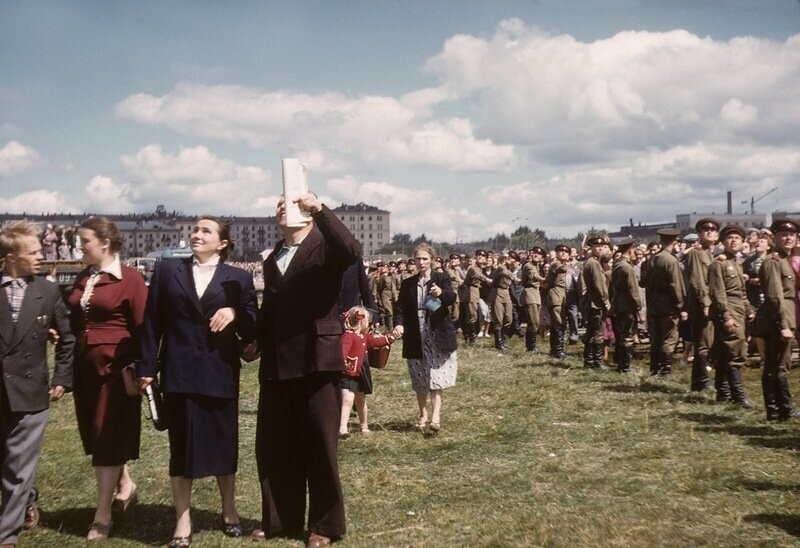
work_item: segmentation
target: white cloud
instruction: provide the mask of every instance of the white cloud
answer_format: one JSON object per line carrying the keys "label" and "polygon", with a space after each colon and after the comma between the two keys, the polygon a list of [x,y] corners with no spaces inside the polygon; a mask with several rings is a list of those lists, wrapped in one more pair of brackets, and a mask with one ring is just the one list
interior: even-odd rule
{"label": "white cloud", "polygon": [[426,62],[426,70],[439,78],[446,95],[469,98],[477,134],[494,141],[532,147],[534,158],[541,162],[561,163],[599,160],[614,161],[627,151],[695,144],[699,141],[737,142],[744,140],[765,143],[797,144],[797,128],[800,118],[800,34],[782,43],[749,37],[720,41],[699,37],[681,29],[669,32],[622,32],[604,40],[581,42],[568,35],[553,35],[517,20],[503,21],[489,39],[460,34],[449,38],[441,51]]}
{"label": "white cloud", "polygon": [[8,212],[36,214],[62,212],[69,213],[77,210],[68,204],[66,197],[57,191],[41,190],[28,191],[9,198],[0,198],[0,211]]}
{"label": "white cloud", "polygon": [[484,214],[455,206],[450,203],[449,196],[445,193],[438,193],[432,190],[415,190],[382,181],[372,182],[358,182],[353,176],[330,179],[327,184],[327,189],[334,201],[351,204],[362,202],[390,211],[391,215],[390,229],[392,233],[404,232],[417,236],[424,232],[428,238],[438,241],[465,241],[482,236],[488,224]]}
{"label": "white cloud", "polygon": [[159,97],[141,93],[126,98],[115,107],[118,116],[147,124],[164,126],[187,135],[245,143],[249,146],[299,156],[318,172],[341,172],[350,166],[395,164],[434,166],[454,171],[505,170],[514,164],[513,146],[494,144],[490,139],[475,137],[470,121],[461,117],[431,118],[431,107],[449,95],[441,90],[420,90],[398,98],[380,96],[351,97],[331,92],[316,95],[233,86],[208,86],[183,83],[178,85],[166,95]]}
{"label": "white cloud", "polygon": [[110,178],[102,175],[97,175],[91,179],[85,188],[85,193],[84,210],[88,212],[109,213],[125,213],[136,211],[136,209],[129,199],[130,193],[130,185],[116,182]]}
{"label": "white cloud", "polygon": [[191,212],[205,211],[209,213],[249,215],[273,215],[280,191],[279,182],[274,181],[270,172],[258,166],[244,166],[215,155],[204,146],[180,148],[176,154],[165,153],[158,144],[150,144],[140,149],[135,155],[122,155],[123,177],[127,185],[127,193],[136,205],[149,209],[163,203],[167,208]]}
{"label": "white cloud", "polygon": [[2,148],[0,148],[0,176],[9,176],[25,172],[37,164],[40,160],[40,156],[37,151],[32,148],[15,141],[10,141]]}

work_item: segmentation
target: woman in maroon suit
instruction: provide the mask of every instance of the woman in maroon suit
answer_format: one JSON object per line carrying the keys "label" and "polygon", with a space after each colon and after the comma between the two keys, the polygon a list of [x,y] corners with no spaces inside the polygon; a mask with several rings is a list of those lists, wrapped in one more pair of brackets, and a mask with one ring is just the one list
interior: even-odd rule
{"label": "woman in maroon suit", "polygon": [[104,217],[92,217],[83,222],[79,229],[83,259],[88,268],[79,274],[68,300],[73,331],[76,335],[74,398],[79,431],[85,452],[91,456],[97,482],[97,508],[87,538],[92,541],[107,538],[112,528],[112,508],[124,511],[137,501],[137,490],[128,470],[127,461],[138,459],[140,440],[140,397],[126,395],[121,370],[134,361],[138,348],[138,335],[143,321],[147,292],[143,278],[137,270],[121,265],[118,254],[123,241],[115,224]]}

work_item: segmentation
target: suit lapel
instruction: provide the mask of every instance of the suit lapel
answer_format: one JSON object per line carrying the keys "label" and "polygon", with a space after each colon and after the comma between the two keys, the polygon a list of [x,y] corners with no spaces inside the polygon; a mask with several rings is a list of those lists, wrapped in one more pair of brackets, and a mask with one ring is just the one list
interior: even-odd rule
{"label": "suit lapel", "polygon": [[192,258],[187,259],[180,259],[176,265],[175,276],[177,281],[187,295],[198,312],[202,313],[201,303],[196,291],[192,271]]}
{"label": "suit lapel", "polygon": [[321,233],[317,227],[313,225],[312,229],[300,245],[283,276],[285,278],[290,278],[298,268],[305,264],[307,259],[317,247],[323,244],[324,240]]}
{"label": "suit lapel", "polygon": [[31,325],[36,319],[42,308],[43,299],[42,284],[47,282],[35,278],[27,286],[25,290],[25,294],[21,305],[17,322],[14,328],[14,334],[13,339],[15,342],[19,339],[19,335],[25,333],[29,330]]}
{"label": "suit lapel", "polygon": [[11,319],[11,308],[6,293],[5,288],[0,288],[0,320],[0,336],[7,345],[11,343],[13,335],[13,325]]}
{"label": "suit lapel", "polygon": [[201,307],[204,312],[208,304],[213,300],[216,295],[223,291],[223,282],[230,278],[231,272],[228,266],[221,262],[216,268],[213,276],[202,296],[200,300]]}

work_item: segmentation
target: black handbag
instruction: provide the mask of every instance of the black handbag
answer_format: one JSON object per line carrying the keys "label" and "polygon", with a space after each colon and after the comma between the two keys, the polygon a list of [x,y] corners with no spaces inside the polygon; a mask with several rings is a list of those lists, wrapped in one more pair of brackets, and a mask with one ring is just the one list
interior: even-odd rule
{"label": "black handbag", "polygon": [[149,417],[157,431],[163,431],[167,429],[167,424],[164,401],[156,379],[145,388],[145,397],[148,403]]}

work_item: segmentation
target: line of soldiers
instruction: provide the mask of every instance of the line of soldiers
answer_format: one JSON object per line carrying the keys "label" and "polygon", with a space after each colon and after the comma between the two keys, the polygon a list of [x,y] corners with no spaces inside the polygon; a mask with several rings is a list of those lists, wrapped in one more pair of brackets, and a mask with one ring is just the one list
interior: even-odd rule
{"label": "line of soldiers", "polygon": [[[549,255],[542,247],[495,256],[481,249],[463,258],[455,253],[437,267],[447,273],[459,298],[450,311],[455,324],[460,326],[467,345],[476,342],[482,321],[491,326],[495,349],[504,354],[508,352],[507,337],[514,332],[525,337],[526,351],[536,352],[541,317],[549,318],[549,354],[558,360],[564,358],[568,278],[580,269],[581,312],[585,326],[583,365],[591,369],[608,369],[604,356],[608,330],[613,331],[614,361],[618,372],[628,374],[642,323],[650,338],[650,375],[668,377],[672,375],[672,357],[679,340],[679,322],[688,325],[685,345],[693,344],[691,391],[714,391],[719,402],[731,402],[745,408],[753,407],[742,386],[741,368],[747,361],[749,337],[756,341],[763,363],[762,385],[768,420],[786,420],[800,415],[794,407],[787,378],[795,329],[795,278],[788,257],[797,243],[798,224],[790,219],[779,219],[749,242],[743,228],[731,224],[722,228],[716,219],[706,218],[696,223],[697,241],[685,250],[676,229],[658,230],[659,242],[647,245],[647,257],[631,238],[616,241],[614,248],[605,236],[586,240],[586,260],[576,265],[574,249],[559,243]],[[413,260],[390,264],[379,263],[370,280],[384,325],[392,327],[393,309],[400,282],[415,273]],[[742,269],[742,250],[752,245],[752,251]],[[709,370],[715,371],[712,385]],[[524,333],[518,326],[525,321]]]}

